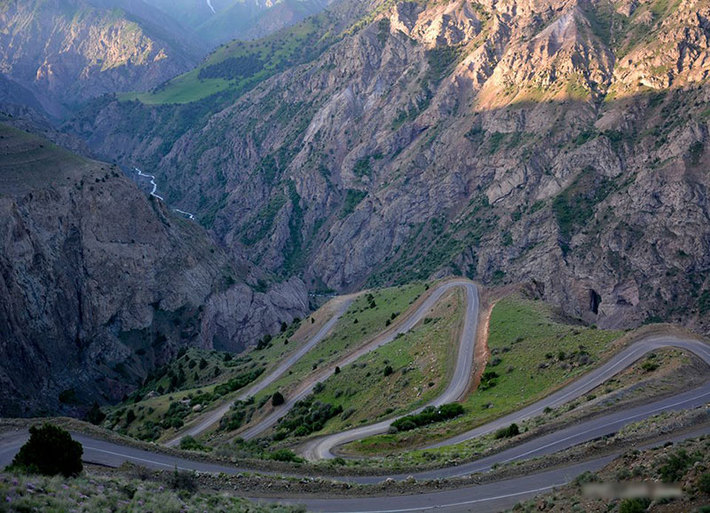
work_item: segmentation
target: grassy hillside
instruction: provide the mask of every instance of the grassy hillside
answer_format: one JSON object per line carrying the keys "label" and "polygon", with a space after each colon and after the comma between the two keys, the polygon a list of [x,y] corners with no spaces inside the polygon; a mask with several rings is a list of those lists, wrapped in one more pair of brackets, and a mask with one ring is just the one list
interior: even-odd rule
{"label": "grassy hillside", "polygon": [[422,282],[399,287],[395,287],[373,291],[370,296],[366,294],[358,297],[336,325],[332,333],[292,367],[288,374],[267,388],[261,395],[270,395],[278,389],[285,393],[297,385],[314,370],[326,367],[383,331],[423,293],[426,287]]}
{"label": "grassy hillside", "polygon": [[466,430],[511,412],[542,398],[571,380],[591,369],[614,350],[612,342],[623,333],[569,324],[555,315],[550,306],[544,303],[515,296],[506,298],[497,303],[491,314],[488,344],[491,354],[480,385],[463,403],[466,413],[458,419],[405,433],[383,435],[351,444],[351,450],[367,454],[400,449],[431,442]]}
{"label": "grassy hillside", "polygon": [[[289,326],[283,324],[281,333],[274,337],[266,336],[257,343],[256,347],[244,354],[236,356],[218,352],[193,349],[182,353],[172,362],[149,376],[144,386],[119,405],[108,410],[105,425],[123,434],[151,441],[172,435],[185,424],[197,417],[205,410],[234,399],[243,389],[269,373],[285,358],[306,343],[333,314],[333,306],[327,304],[303,321],[298,320]],[[259,394],[248,405],[248,415],[241,420],[246,423],[258,409],[264,407],[275,390],[281,390],[285,395],[310,374],[330,364],[382,331],[413,303],[426,288],[423,283],[365,293],[356,299],[334,328],[331,334],[295,364],[289,372]],[[242,425],[239,421],[232,429]],[[225,416],[228,420],[234,413]]]}
{"label": "grassy hillside", "polygon": [[[252,419],[256,419],[271,411],[272,405],[269,399],[277,390],[287,398],[310,376],[321,371],[372,339],[394,322],[400,314],[408,309],[425,290],[427,286],[421,283],[416,283],[398,287],[376,290],[358,297],[339,321],[329,335],[293,366],[290,371],[254,397],[254,402],[247,405],[241,405],[234,411],[225,415],[225,423],[230,419],[234,419],[229,429],[236,429],[241,427]],[[280,343],[275,340],[272,345]]]}
{"label": "grassy hillside", "polygon": [[27,512],[33,511],[54,512],[94,513],[100,511],[112,511],[124,513],[137,513],[152,512],[156,513],[181,512],[228,511],[234,513],[283,513],[300,510],[298,508],[279,505],[260,505],[229,494],[198,490],[196,481],[187,472],[168,476],[166,482],[149,480],[137,477],[133,478],[118,474],[105,474],[90,470],[75,478],[14,475],[5,473],[0,474],[0,495],[3,499],[0,505],[0,511]]}
{"label": "grassy hillside", "polygon": [[233,399],[244,388],[274,369],[281,360],[297,350],[310,338],[331,315],[331,306],[327,304],[303,321],[297,320],[289,326],[282,324],[282,332],[274,337],[266,336],[257,343],[263,348],[237,356],[227,353],[195,349],[180,352],[175,360],[152,373],[141,388],[132,394],[121,404],[107,410],[106,426],[121,433],[141,439],[152,441],[173,433],[187,422],[200,415],[203,410]]}
{"label": "grassy hillside", "polygon": [[448,384],[456,359],[459,332],[465,307],[462,292],[452,291],[441,299],[425,319],[410,331],[378,349],[366,355],[324,380],[314,393],[313,400],[342,410],[341,414],[335,416],[326,422],[322,432],[330,433],[404,413],[424,404],[441,394]]}
{"label": "grassy hillside", "polygon": [[293,26],[261,39],[253,41],[236,41],[219,47],[195,69],[177,77],[146,93],[129,93],[118,96],[121,100],[128,101],[138,100],[143,103],[151,105],[188,103],[200,100],[218,93],[224,93],[228,96],[235,97],[250,89],[260,82],[289,67],[309,60],[317,56],[336,40],[330,30],[336,21],[331,13],[324,12],[307,19]]}
{"label": "grassy hillside", "polygon": [[[65,181],[77,179],[87,169],[89,161],[57,146],[49,141],[2,123],[4,118],[0,117],[0,137],[2,141],[3,157],[0,161],[0,191],[9,194],[14,194],[50,184],[61,184]],[[113,177],[116,173],[116,169],[110,169]],[[106,166],[107,174],[110,167]]]}

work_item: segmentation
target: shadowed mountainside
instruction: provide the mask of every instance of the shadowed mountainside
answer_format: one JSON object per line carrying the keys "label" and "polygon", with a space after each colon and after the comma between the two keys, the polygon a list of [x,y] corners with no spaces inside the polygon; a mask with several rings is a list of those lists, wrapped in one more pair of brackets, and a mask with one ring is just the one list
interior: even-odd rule
{"label": "shadowed mountainside", "polygon": [[169,211],[162,202],[147,197],[114,166],[79,157],[27,132],[0,123],[0,241],[0,385],[0,417],[62,411],[77,414],[94,402],[116,401],[135,388],[152,368],[174,357],[179,348],[186,345],[237,351],[254,339],[307,312],[308,300],[303,282],[293,279],[270,287],[249,286],[265,276],[245,261],[229,258],[198,225]]}

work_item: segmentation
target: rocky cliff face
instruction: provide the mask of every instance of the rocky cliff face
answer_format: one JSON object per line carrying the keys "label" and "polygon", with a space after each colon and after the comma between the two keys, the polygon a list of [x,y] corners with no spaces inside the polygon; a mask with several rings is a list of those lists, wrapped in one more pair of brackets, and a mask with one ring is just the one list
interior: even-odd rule
{"label": "rocky cliff face", "polygon": [[148,198],[114,166],[81,158],[24,131],[0,123],[0,339],[0,417],[61,411],[75,413],[95,401],[115,401],[139,384],[148,371],[172,357],[180,346],[188,345],[237,351],[268,331],[277,331],[280,324],[308,311],[308,299],[304,283],[294,279],[257,292],[246,283],[262,276],[244,261],[227,256],[198,225],[169,211],[161,201]]}
{"label": "rocky cliff face", "polygon": [[183,49],[145,32],[142,26],[129,18],[121,10],[95,7],[85,0],[44,0],[14,1],[4,2],[0,10],[0,71],[33,92],[50,115],[60,116],[65,113],[65,109],[85,100],[107,93],[149,89],[189,69],[195,62]]}
{"label": "rocky cliff face", "polygon": [[192,127],[155,158],[154,148],[166,142],[168,129],[151,129],[137,136],[120,127],[121,118],[141,116],[170,126],[170,109],[107,102],[71,126],[104,154],[121,158],[110,147],[119,139],[129,147],[131,157],[147,160],[173,185],[168,195],[190,206],[224,244],[276,273],[303,276],[310,287],[349,290],[363,286],[458,273],[489,283],[532,281],[543,297],[558,302],[568,313],[603,326],[629,326],[656,319],[678,320],[710,330],[710,235],[707,168],[710,4],[707,0],[668,2],[657,0],[460,0],[443,4],[403,2],[377,5],[317,59],[280,73]]}

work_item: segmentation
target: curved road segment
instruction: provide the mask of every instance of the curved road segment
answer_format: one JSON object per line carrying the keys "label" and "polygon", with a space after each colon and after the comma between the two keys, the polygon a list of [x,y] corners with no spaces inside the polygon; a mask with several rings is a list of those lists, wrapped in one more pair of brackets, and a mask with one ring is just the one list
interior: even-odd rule
{"label": "curved road segment", "polygon": [[[537,402],[520,410],[468,431],[424,448],[434,448],[453,445],[485,435],[507,426],[529,419],[541,413],[547,408],[556,408],[582,396],[605,382],[637,361],[649,352],[665,347],[673,347],[693,352],[710,365],[710,346],[698,340],[685,340],[668,336],[657,336],[639,340],[617,354],[605,364],[591,371],[567,386]],[[333,451],[337,446],[376,434],[386,432],[392,420],[377,424],[316,439],[305,444],[303,454],[311,460],[335,458]],[[694,406],[700,405],[710,400],[708,394],[700,389],[690,392],[691,396],[701,398],[701,402]]]}
{"label": "curved road segment", "polygon": [[[321,373],[324,377],[332,374],[336,365],[342,367],[352,363],[362,356],[392,341],[399,335],[409,331],[428,314],[445,293],[455,288],[464,288],[466,295],[466,308],[464,325],[459,344],[457,363],[452,381],[444,394],[431,403],[438,405],[453,401],[461,397],[467,390],[472,370],[479,306],[478,290],[475,284],[469,280],[457,279],[439,284],[419,306],[395,329],[390,331],[331,365]],[[252,439],[277,423],[296,403],[312,393],[317,381],[311,380],[289,397],[284,404],[251,427],[239,434],[245,440]],[[393,419],[391,420],[354,430],[356,438],[386,431]],[[340,434],[348,436],[349,431]]]}
{"label": "curved road segment", "polygon": [[[347,310],[355,299],[355,294],[344,298],[334,314],[308,342],[288,357],[271,373],[241,393],[235,400],[245,400],[263,390],[288,371],[288,369],[304,356],[316,345],[325,338],[340,318]],[[164,444],[170,447],[177,446],[182,438],[189,435],[194,437],[202,433],[218,422],[230,410],[234,400],[230,400],[218,408],[205,414],[197,422],[181,432],[176,436]]]}
{"label": "curved road segment", "polygon": [[[461,399],[468,389],[472,374],[479,312],[479,302],[478,289],[473,283],[466,281],[453,281],[441,286],[410,318],[407,323],[410,329],[425,316],[433,304],[440,299],[443,293],[455,287],[463,287],[466,293],[466,308],[464,324],[459,341],[458,352],[454,374],[446,390],[437,398],[409,414],[417,413],[429,406],[438,406]],[[333,458],[332,449],[338,446],[352,441],[387,432],[391,424],[397,418],[393,418],[374,424],[348,430],[325,437],[315,439],[305,444],[300,451],[303,456],[310,460]],[[395,338],[396,333],[383,342],[387,343]],[[404,325],[398,332],[404,331]]]}

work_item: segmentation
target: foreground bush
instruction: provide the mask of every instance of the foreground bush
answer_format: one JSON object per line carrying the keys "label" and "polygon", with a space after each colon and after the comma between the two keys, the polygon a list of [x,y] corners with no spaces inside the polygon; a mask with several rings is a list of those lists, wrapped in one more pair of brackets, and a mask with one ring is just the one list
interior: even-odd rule
{"label": "foreground bush", "polygon": [[22,447],[10,466],[11,469],[29,473],[37,473],[45,475],[63,475],[67,477],[78,475],[83,469],[82,459],[83,449],[80,443],[73,440],[67,431],[57,426],[50,424],[45,424],[41,427],[34,426],[30,427],[30,439]]}

